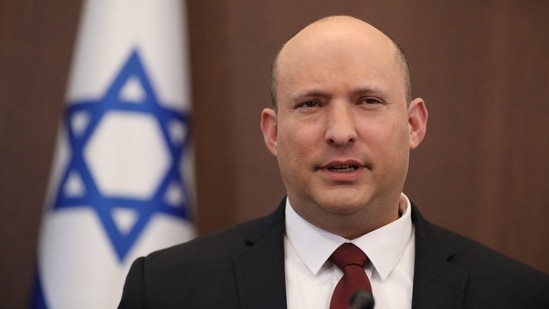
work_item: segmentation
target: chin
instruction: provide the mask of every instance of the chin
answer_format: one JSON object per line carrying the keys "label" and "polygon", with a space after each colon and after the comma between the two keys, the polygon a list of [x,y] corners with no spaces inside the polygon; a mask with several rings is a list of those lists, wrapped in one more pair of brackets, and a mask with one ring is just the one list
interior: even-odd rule
{"label": "chin", "polygon": [[320,201],[319,205],[326,210],[331,213],[339,215],[350,215],[355,213],[362,209],[366,205],[368,204],[368,201],[360,200],[355,197],[340,197],[336,196],[331,198]]}

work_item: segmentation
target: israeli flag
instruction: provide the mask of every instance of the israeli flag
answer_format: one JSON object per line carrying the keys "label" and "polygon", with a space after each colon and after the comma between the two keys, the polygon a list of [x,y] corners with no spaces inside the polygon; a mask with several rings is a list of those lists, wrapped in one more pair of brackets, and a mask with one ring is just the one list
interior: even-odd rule
{"label": "israeli flag", "polygon": [[91,0],[84,3],[66,97],[66,109],[60,126],[39,241],[36,281],[32,303],[34,308],[115,308],[120,300],[125,277],[133,260],[152,251],[186,241],[195,236],[191,219],[194,189],[193,162],[189,132],[190,93],[185,4],[177,0]]}

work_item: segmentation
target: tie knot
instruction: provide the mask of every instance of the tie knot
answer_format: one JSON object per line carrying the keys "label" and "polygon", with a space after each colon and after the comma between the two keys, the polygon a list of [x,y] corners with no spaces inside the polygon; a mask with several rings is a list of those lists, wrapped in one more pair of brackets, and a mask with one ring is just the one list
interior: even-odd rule
{"label": "tie knot", "polygon": [[360,248],[351,243],[344,243],[337,249],[333,253],[330,258],[331,261],[342,270],[343,270],[345,266],[351,265],[355,265],[363,267],[368,263],[368,258]]}

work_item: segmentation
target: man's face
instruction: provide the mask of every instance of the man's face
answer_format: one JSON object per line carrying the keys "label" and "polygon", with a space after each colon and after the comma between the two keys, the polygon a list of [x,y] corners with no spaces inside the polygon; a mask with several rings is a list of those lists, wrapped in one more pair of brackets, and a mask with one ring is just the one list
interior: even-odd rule
{"label": "man's face", "polygon": [[400,195],[407,174],[409,153],[418,144],[412,137],[403,71],[397,59],[394,46],[381,35],[368,36],[343,29],[332,28],[330,32],[310,33],[308,37],[298,37],[288,43],[278,59],[277,78],[278,111],[264,110],[262,125],[267,145],[277,158],[281,173],[291,204],[300,215],[314,224],[328,218],[346,217],[361,212],[378,221],[388,221],[387,216],[396,214]]}

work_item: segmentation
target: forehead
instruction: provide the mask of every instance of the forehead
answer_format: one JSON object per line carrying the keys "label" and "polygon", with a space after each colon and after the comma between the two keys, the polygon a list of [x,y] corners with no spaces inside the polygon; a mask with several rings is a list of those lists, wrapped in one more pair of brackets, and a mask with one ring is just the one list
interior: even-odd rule
{"label": "forehead", "polygon": [[[315,23],[300,32],[285,44],[278,57],[275,71],[279,91],[301,86],[305,83],[328,82],[332,84],[343,83],[374,83],[378,84],[393,83],[402,75],[401,69],[398,64],[396,48],[391,40],[384,34],[375,28],[361,21],[351,20],[335,20]],[[370,85],[352,85],[360,87]]]}

